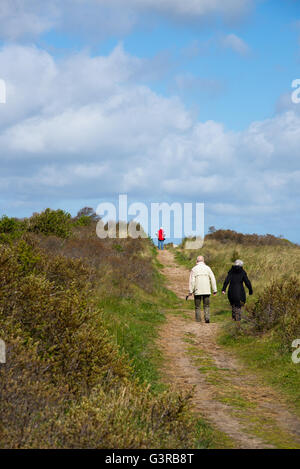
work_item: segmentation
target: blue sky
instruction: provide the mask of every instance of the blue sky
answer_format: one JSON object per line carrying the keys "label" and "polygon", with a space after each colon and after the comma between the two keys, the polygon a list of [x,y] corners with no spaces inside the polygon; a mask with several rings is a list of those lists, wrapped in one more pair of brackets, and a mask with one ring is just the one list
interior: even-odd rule
{"label": "blue sky", "polygon": [[61,207],[74,213],[85,204],[95,207],[102,201],[116,200],[118,193],[127,193],[130,201],[149,202],[204,202],[206,227],[229,228],[247,232],[282,234],[300,243],[299,198],[299,182],[300,104],[291,103],[291,82],[300,76],[300,4],[293,0],[184,0],[85,0],[50,0],[42,4],[36,0],[3,0],[0,15],[0,76],[7,84],[7,103],[0,105],[0,136],[2,165],[0,211],[11,216],[25,216],[48,207]]}

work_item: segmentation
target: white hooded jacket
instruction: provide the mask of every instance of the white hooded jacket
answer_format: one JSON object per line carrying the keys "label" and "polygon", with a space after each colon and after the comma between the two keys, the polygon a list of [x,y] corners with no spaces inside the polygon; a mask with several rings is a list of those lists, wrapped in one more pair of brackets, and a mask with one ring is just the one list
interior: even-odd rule
{"label": "white hooded jacket", "polygon": [[218,292],[217,291],[216,279],[210,267],[203,262],[198,262],[196,266],[191,270],[189,282],[189,290],[190,294],[198,295],[202,295],[211,294],[211,286],[214,293]]}

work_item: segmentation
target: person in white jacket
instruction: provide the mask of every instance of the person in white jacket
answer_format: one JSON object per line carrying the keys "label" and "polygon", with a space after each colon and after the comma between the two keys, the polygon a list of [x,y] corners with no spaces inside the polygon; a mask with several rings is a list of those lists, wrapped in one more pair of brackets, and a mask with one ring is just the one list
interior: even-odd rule
{"label": "person in white jacket", "polygon": [[211,286],[215,296],[217,293],[217,289],[216,280],[214,275],[210,267],[205,264],[203,256],[198,256],[196,266],[191,270],[189,282],[189,296],[193,294],[194,295],[195,309],[195,317],[197,322],[201,322],[201,301],[203,301],[205,322],[208,323],[210,322],[210,313],[209,309],[211,290]]}

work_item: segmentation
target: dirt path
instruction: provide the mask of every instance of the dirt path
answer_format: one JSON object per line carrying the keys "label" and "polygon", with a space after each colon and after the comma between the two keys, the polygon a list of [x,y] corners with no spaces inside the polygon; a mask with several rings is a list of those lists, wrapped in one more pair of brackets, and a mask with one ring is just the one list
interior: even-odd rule
{"label": "dirt path", "polygon": [[[220,323],[195,323],[194,314],[190,309],[181,309],[182,314],[168,314],[168,318],[161,332],[159,343],[165,358],[164,381],[174,384],[177,388],[184,389],[194,386],[194,394],[193,403],[196,411],[198,411],[219,430],[233,440],[235,448],[274,448],[279,447],[300,448],[300,421],[289,409],[282,398],[274,390],[263,385],[258,377],[248,372],[236,358],[217,344],[217,338],[220,327]],[[167,286],[176,293],[179,298],[185,298],[188,282],[189,272],[183,267],[176,265],[172,252],[165,250],[159,252],[159,260],[164,266],[163,272],[167,280]]]}

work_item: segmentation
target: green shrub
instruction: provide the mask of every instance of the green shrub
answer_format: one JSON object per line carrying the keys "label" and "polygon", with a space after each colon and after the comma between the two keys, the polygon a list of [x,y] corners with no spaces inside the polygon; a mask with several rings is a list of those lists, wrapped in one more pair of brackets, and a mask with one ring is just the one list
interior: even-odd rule
{"label": "green shrub", "polygon": [[45,235],[55,235],[62,238],[66,238],[70,236],[71,232],[71,216],[69,213],[59,209],[55,210],[48,208],[44,212],[38,213],[33,215],[29,220],[29,225],[28,230],[35,233],[41,233]]}
{"label": "green shrub", "polygon": [[79,404],[72,406],[67,416],[58,423],[60,439],[58,446],[65,448],[131,449],[142,448],[189,448],[195,444],[193,440],[195,420],[190,416],[190,394],[180,395],[170,392],[165,392],[158,396],[153,395],[148,388],[143,385],[125,383],[106,392],[100,387],[95,387],[89,398],[84,398]]}
{"label": "green shrub", "polygon": [[[19,245],[17,249],[5,248],[0,249],[0,262],[2,266],[2,277],[0,305],[0,319],[3,323],[3,330],[5,330],[5,321],[12,326],[13,330],[20,330],[24,340],[32,340],[39,345],[37,349],[42,359],[51,360],[52,378],[57,382],[67,377],[70,389],[77,393],[82,389],[89,389],[103,378],[107,373],[121,375],[126,374],[126,366],[120,364],[120,358],[111,343],[101,318],[101,311],[97,311],[90,299],[91,293],[91,286],[87,279],[89,270],[81,266],[81,274],[86,276],[84,281],[76,279],[77,273],[75,266],[80,267],[80,261],[57,259],[51,259],[35,266],[34,272],[24,275],[24,269],[19,269]],[[57,264],[62,261],[59,274],[57,276]],[[62,277],[64,268],[66,272],[66,280],[62,282]]]}
{"label": "green shrub", "polygon": [[255,303],[247,307],[247,320],[251,325],[254,332],[262,333],[273,330],[280,336],[283,346],[289,348],[293,340],[300,337],[300,280],[296,277],[291,277],[286,280],[278,280],[271,283],[258,298]]}
{"label": "green shrub", "polygon": [[11,233],[17,231],[19,228],[19,224],[16,218],[10,218],[5,215],[0,219],[0,232],[5,233]]}
{"label": "green shrub", "polygon": [[74,219],[73,224],[75,226],[90,226],[93,221],[91,217],[86,215],[82,215],[79,217]]}
{"label": "green shrub", "polygon": [[[146,262],[144,256],[145,241],[120,240],[121,252],[115,250],[113,241],[94,239],[83,226],[81,234],[86,237],[84,243],[81,237],[62,240],[52,235],[47,237],[28,232],[23,239],[8,245],[0,245],[0,337],[5,341],[7,349],[6,365],[0,365],[0,448],[147,448],[151,447],[172,448],[186,448],[194,444],[194,424],[189,407],[190,395],[152,392],[147,383],[139,383],[132,364],[126,355],[122,353],[109,333],[101,310],[95,306],[96,290],[100,277],[105,286],[111,283],[110,275],[117,274],[122,285],[117,284],[115,294],[130,290],[129,284],[151,284],[153,272],[151,262]],[[106,268],[110,272],[106,279]],[[127,279],[127,271],[132,276]]]}
{"label": "green shrub", "polygon": [[42,258],[40,253],[33,249],[33,247],[28,244],[23,240],[20,240],[16,246],[16,253],[17,259],[19,266],[20,271],[24,274],[27,274],[31,272],[34,272],[38,264],[41,262]]}
{"label": "green shrub", "polygon": [[[25,342],[23,338],[17,335],[19,331],[11,329],[9,332],[7,323],[4,331],[0,326],[1,337],[5,339],[7,348],[6,352],[7,358],[5,365],[0,365],[0,412],[1,416],[0,427],[0,448],[40,448],[45,446],[45,437],[49,437],[50,442],[55,435],[51,429],[51,422],[56,416],[65,412],[71,397],[68,387],[65,383],[53,384],[51,378],[50,363],[45,360],[41,360],[37,351],[37,345],[28,340]],[[48,434],[42,432],[46,426]],[[0,322],[2,327],[3,318]]]}
{"label": "green shrub", "polygon": [[16,218],[10,218],[5,215],[0,219],[0,241],[3,242],[8,243],[15,239],[19,238],[25,231],[27,228],[27,221],[25,220],[19,220]]}

